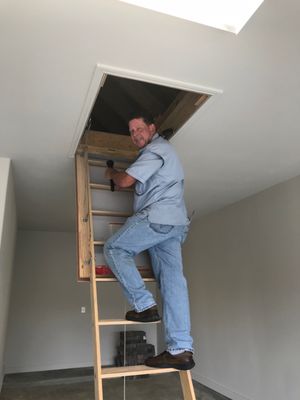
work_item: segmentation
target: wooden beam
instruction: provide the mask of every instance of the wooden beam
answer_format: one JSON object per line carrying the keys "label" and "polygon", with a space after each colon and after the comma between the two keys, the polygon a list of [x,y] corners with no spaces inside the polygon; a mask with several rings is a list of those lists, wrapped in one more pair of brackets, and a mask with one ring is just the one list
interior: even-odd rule
{"label": "wooden beam", "polygon": [[174,135],[180,128],[193,114],[210,96],[206,94],[197,93],[193,92],[180,92],[173,101],[165,112],[156,120],[156,124],[157,130],[161,133],[167,129],[172,129]]}
{"label": "wooden beam", "polygon": [[78,148],[78,152],[87,151],[88,153],[101,155],[105,157],[108,157],[127,160],[132,161],[136,159],[138,155],[138,151],[137,147],[133,144],[130,137],[128,136],[104,132],[92,131],[86,131],[84,135]]}

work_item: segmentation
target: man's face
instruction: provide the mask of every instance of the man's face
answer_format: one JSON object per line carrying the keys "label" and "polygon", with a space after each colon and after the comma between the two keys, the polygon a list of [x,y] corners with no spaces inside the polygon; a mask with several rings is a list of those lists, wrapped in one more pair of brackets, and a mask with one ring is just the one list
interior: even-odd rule
{"label": "man's face", "polygon": [[151,140],[155,133],[156,129],[154,124],[149,124],[149,125],[144,122],[142,118],[137,118],[129,121],[129,129],[131,136],[132,142],[140,149],[146,146]]}

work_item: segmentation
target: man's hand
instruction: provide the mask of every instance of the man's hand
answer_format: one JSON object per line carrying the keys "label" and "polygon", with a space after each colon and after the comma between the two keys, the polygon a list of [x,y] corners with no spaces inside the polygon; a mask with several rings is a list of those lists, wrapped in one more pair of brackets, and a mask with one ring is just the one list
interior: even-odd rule
{"label": "man's hand", "polygon": [[117,186],[121,188],[124,188],[132,186],[136,181],[137,180],[125,172],[121,172],[116,170],[113,168],[106,168],[105,173],[105,177],[108,179],[112,179]]}

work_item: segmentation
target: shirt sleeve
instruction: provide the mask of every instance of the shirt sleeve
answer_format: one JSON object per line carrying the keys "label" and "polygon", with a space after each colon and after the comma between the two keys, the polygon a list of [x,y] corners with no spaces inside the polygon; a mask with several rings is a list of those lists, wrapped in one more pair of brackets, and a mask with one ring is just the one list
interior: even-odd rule
{"label": "shirt sleeve", "polygon": [[160,169],[163,164],[163,159],[156,154],[151,152],[146,152],[141,154],[137,160],[127,169],[126,168],[126,173],[142,183],[143,184],[155,173]]}

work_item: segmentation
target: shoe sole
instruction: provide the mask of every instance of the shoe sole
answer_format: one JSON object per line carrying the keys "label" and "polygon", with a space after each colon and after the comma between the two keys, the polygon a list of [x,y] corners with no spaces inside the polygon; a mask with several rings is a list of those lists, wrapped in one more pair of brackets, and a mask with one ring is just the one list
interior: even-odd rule
{"label": "shoe sole", "polygon": [[145,361],[145,365],[154,368],[173,368],[179,370],[188,370],[192,369],[195,365],[195,362],[193,361],[190,362],[185,364],[166,364],[154,365],[156,366],[148,365]]}

